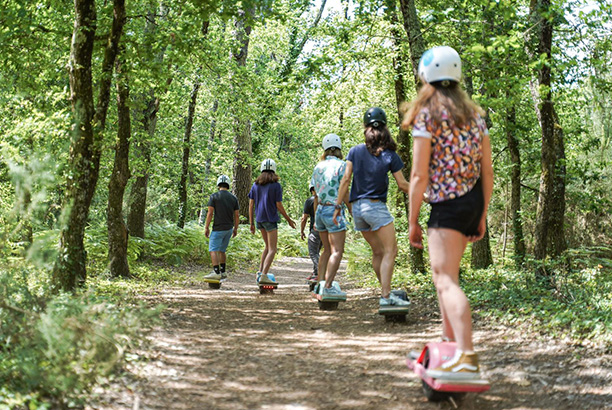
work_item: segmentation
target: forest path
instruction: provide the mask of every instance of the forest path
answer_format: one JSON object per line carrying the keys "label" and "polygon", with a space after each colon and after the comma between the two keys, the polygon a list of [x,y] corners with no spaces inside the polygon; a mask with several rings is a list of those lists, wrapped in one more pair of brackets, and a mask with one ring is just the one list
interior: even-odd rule
{"label": "forest path", "polygon": [[[135,377],[128,388],[102,394],[102,403],[94,409],[208,409],[231,410],[258,409],[274,410],[409,409],[453,409],[452,402],[430,403],[423,397],[420,380],[405,366],[406,354],[439,337],[440,325],[434,306],[420,306],[416,300],[406,323],[387,323],[377,312],[379,289],[355,289],[339,275],[338,279],[348,294],[348,300],[335,311],[320,311],[304,280],[311,269],[310,259],[284,258],[275,262],[272,270],[280,284],[274,295],[259,295],[252,272],[234,272],[218,291],[201,283],[185,288],[164,288],[151,300],[168,306],[162,325],[152,335],[151,360],[133,370]],[[474,337],[483,365],[483,373],[492,383],[491,390],[480,395],[470,394],[457,404],[462,409],[596,409],[612,408],[612,356],[549,341],[539,341],[514,329],[493,328],[476,321]]]}

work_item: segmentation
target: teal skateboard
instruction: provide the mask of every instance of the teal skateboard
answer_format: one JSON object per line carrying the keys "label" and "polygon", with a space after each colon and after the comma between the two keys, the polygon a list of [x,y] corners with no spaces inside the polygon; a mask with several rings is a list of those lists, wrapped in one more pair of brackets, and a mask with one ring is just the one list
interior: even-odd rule
{"label": "teal skateboard", "polygon": [[[346,296],[322,295],[322,291],[325,285],[325,281],[322,281],[314,286],[312,296],[317,299],[320,310],[329,311],[338,309],[339,302],[346,302]],[[332,286],[340,286],[334,281]]]}
{"label": "teal skateboard", "polygon": [[[384,316],[386,322],[406,322],[406,316],[409,311],[408,306],[395,307],[392,306],[381,309],[379,307],[379,314]],[[391,293],[403,300],[408,301],[407,293],[402,290],[392,290]]]}

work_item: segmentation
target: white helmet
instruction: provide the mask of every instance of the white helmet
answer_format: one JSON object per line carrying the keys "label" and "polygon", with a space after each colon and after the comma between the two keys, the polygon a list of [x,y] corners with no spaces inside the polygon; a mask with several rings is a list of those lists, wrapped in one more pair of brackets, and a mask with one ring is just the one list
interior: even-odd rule
{"label": "white helmet", "polygon": [[459,54],[452,47],[446,46],[440,46],[427,50],[422,56],[419,63],[418,74],[423,82],[430,83],[447,80],[448,81],[460,82],[461,76],[461,60]]}
{"label": "white helmet", "polygon": [[339,136],[333,133],[329,134],[328,134],[323,138],[322,143],[323,149],[326,150],[334,147],[340,149],[342,148],[342,145],[341,140]]}
{"label": "white helmet", "polygon": [[230,186],[230,179],[228,176],[224,175],[220,175],[217,180],[217,186],[218,186],[223,183],[228,184],[226,185]]}
{"label": "white helmet", "polygon": [[269,158],[264,160],[261,164],[260,169],[261,172],[268,171],[276,172],[276,168],[277,168],[276,164],[274,160]]}

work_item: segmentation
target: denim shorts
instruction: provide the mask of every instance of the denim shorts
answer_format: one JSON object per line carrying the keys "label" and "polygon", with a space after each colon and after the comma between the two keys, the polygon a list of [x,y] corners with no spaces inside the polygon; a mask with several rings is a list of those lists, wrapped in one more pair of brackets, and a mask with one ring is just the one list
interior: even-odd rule
{"label": "denim shorts", "polygon": [[345,214],[343,209],[340,216],[337,219],[338,225],[334,224],[333,219],[333,215],[335,210],[334,206],[325,206],[319,205],[317,209],[315,217],[315,226],[318,232],[322,232],[326,231],[330,233],[340,232],[347,230]]}
{"label": "denim shorts", "polygon": [[233,233],[233,229],[223,231],[212,231],[210,235],[209,242],[209,252],[217,251],[224,252],[226,251]]}
{"label": "denim shorts", "polygon": [[360,231],[375,231],[393,222],[394,220],[387,208],[386,203],[379,200],[366,199],[360,199],[352,203],[353,218],[355,230]]}
{"label": "denim shorts", "polygon": [[481,183],[479,179],[473,188],[466,194],[457,198],[441,202],[431,204],[432,208],[428,222],[428,228],[443,228],[452,229],[460,232],[467,236],[477,235],[479,225],[484,209],[484,197]]}
{"label": "denim shorts", "polygon": [[267,231],[273,231],[278,229],[278,222],[256,222],[256,225],[257,229],[263,229]]}

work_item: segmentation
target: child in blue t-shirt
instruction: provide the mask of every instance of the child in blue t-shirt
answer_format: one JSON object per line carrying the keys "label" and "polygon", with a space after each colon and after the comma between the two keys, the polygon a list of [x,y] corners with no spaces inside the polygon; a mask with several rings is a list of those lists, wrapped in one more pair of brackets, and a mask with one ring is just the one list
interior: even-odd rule
{"label": "child in blue t-shirt", "polygon": [[[397,146],[386,125],[387,121],[385,112],[381,108],[375,107],[369,109],[364,116],[364,127],[365,143],[351,148],[347,156],[345,174],[341,181],[338,198],[343,198],[346,194],[352,178],[352,184],[349,200],[352,205],[352,211],[355,230],[360,231],[372,249],[372,265],[381,285],[382,294],[379,303],[379,311],[383,313],[389,311],[405,309],[410,303],[391,293],[391,281],[397,250],[397,244],[393,218],[386,207],[389,178],[387,173],[391,172],[402,192],[408,193],[409,185],[402,173],[403,163],[396,152]],[[341,215],[338,208],[334,214],[334,218]],[[337,199],[336,205],[341,205],[341,199]]]}
{"label": "child in blue t-shirt", "polygon": [[268,273],[277,251],[277,232],[280,212],[294,230],[297,224],[288,216],[282,204],[282,188],[278,181],[280,179],[276,172],[276,163],[271,159],[267,159],[262,162],[260,169],[261,173],[254,183],[248,195],[249,199],[249,212],[250,230],[253,235],[255,232],[255,227],[260,230],[264,241],[265,247],[262,254],[257,277],[257,282],[263,284],[277,284],[275,281],[268,277]]}

